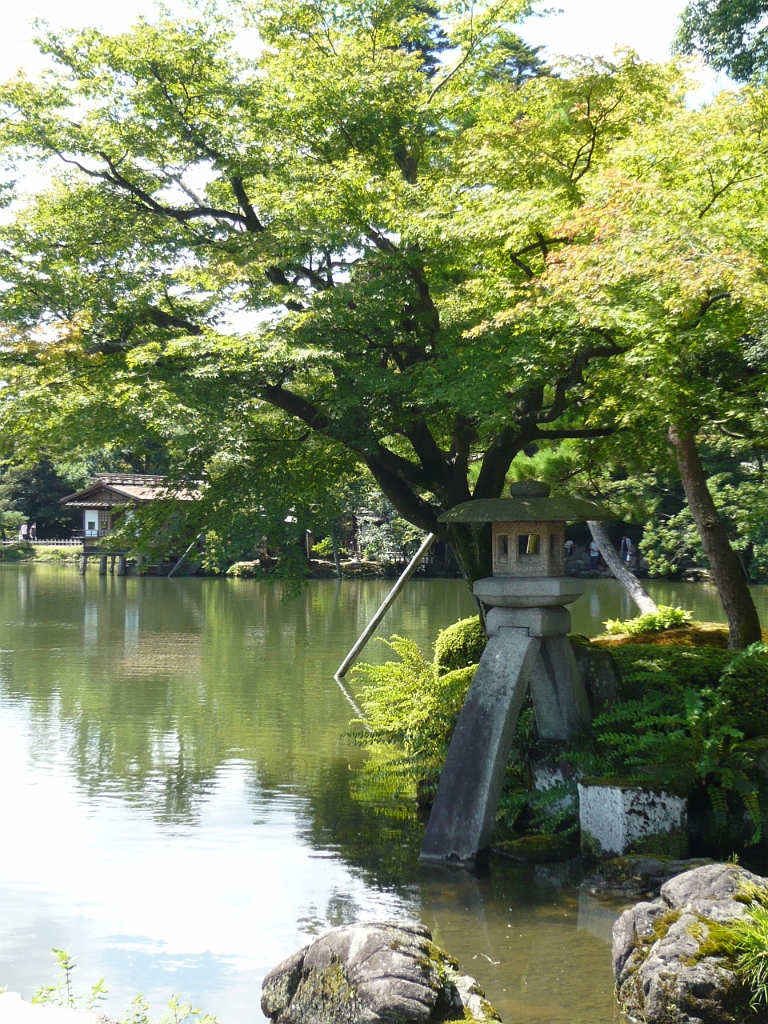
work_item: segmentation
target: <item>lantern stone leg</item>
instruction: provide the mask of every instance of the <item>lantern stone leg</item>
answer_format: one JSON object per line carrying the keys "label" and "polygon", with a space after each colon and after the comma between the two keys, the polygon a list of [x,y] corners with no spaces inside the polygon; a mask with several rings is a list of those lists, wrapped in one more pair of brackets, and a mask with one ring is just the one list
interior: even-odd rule
{"label": "lantern stone leg", "polygon": [[421,853],[423,860],[472,860],[478,852],[489,845],[516,725],[528,685],[528,679],[539,654],[541,640],[521,629],[503,628],[489,639],[458,720],[446,758]]}

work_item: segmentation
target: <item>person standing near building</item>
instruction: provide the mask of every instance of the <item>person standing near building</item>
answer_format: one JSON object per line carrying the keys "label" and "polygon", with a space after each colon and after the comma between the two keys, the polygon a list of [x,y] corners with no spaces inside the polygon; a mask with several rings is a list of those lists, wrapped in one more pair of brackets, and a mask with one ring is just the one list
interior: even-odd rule
{"label": "person standing near building", "polygon": [[37,531],[36,522],[33,522],[29,529],[28,539],[31,541],[37,541]]}
{"label": "person standing near building", "polygon": [[22,542],[27,542],[28,532],[27,522],[20,523],[19,531],[19,535],[18,539]]}

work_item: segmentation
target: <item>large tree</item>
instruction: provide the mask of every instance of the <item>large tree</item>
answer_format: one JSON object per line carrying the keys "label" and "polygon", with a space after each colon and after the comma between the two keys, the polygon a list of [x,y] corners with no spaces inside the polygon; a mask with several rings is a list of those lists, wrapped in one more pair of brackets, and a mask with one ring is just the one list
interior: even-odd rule
{"label": "large tree", "polygon": [[[178,475],[209,480],[208,492],[225,503],[233,480],[248,480],[250,508],[283,523],[287,510],[331,489],[332,473],[363,464],[405,520],[449,540],[469,581],[489,571],[487,531],[437,526],[441,511],[464,500],[499,496],[513,458],[533,441],[605,435],[615,429],[615,414],[585,405],[596,369],[623,351],[611,333],[588,324],[564,331],[501,324],[481,332],[569,240],[556,226],[583,205],[586,181],[640,125],[662,118],[681,101],[677,71],[642,64],[631,54],[611,62],[576,61],[562,77],[544,75],[513,34],[513,21],[528,9],[524,0],[431,9],[402,0],[307,4],[282,0],[248,12],[263,45],[255,58],[238,55],[235,23],[207,12],[183,22],[165,16],[113,38],[94,31],[47,35],[40,44],[55,66],[39,85],[20,78],[4,88],[4,151],[41,162],[56,180],[2,229],[0,314],[5,334],[0,401],[4,441],[23,454],[35,423],[52,452],[79,443],[164,446]],[[437,46],[446,49],[443,63],[430,58]]]}
{"label": "large tree", "polygon": [[583,330],[601,331],[624,351],[620,359],[607,364],[593,377],[590,402],[613,413],[622,430],[603,444],[606,451],[622,446],[641,452],[647,465],[668,459],[663,449],[669,444],[729,621],[732,647],[741,647],[760,639],[760,625],[743,570],[707,486],[697,440],[715,430],[764,438],[768,395],[768,369],[764,358],[768,285],[764,269],[768,258],[768,210],[765,183],[768,172],[768,91],[750,87],[737,95],[725,93],[703,110],[679,109],[666,120],[646,125],[614,151],[611,167],[596,174],[585,190],[585,200],[577,214],[558,228],[572,242],[549,260],[547,274],[531,284],[529,301],[512,303],[488,328],[516,324],[519,330],[565,333]]}

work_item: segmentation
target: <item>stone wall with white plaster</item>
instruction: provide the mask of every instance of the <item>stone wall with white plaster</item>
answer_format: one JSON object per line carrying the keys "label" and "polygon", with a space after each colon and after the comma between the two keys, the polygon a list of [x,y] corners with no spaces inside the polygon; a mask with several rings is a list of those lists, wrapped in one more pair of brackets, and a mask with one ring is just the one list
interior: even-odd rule
{"label": "stone wall with white plaster", "polygon": [[620,856],[631,851],[636,843],[652,836],[684,832],[687,825],[686,798],[662,791],[647,789],[637,786],[625,786],[598,784],[585,785],[578,783],[580,824],[582,837],[582,852],[603,857]]}

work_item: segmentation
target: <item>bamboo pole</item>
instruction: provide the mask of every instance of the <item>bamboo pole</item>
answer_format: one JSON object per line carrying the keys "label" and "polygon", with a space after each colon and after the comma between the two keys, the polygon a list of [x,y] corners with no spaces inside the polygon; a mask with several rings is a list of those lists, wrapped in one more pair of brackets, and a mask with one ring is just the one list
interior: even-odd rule
{"label": "bamboo pole", "polygon": [[366,628],[348,654],[335,674],[335,678],[339,680],[346,674],[368,642],[385,615],[432,545],[436,538],[436,534],[430,533],[426,537],[404,571],[378,609]]}

